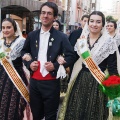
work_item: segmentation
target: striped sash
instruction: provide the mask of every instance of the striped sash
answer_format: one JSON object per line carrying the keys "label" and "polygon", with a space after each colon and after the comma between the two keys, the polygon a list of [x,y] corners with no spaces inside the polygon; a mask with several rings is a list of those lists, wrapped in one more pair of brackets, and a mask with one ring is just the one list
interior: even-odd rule
{"label": "striped sash", "polygon": [[92,58],[87,46],[87,40],[83,39],[78,39],[77,43],[79,44],[77,45],[79,50],[80,51],[78,51],[80,56],[82,57],[84,62],[92,74],[99,83],[100,84],[104,81],[105,77],[105,75],[100,69],[97,65]]}
{"label": "striped sash", "polygon": [[15,69],[9,62],[5,57],[3,58],[1,58],[1,63],[3,66],[8,75],[15,86],[20,93],[23,97],[25,100],[25,101],[29,103],[30,102],[29,97],[29,93],[27,88],[25,84],[22,80],[21,78]]}

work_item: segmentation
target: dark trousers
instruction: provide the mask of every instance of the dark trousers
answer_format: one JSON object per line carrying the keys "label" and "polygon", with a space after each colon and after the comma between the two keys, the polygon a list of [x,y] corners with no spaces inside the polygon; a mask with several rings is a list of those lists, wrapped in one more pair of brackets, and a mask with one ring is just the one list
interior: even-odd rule
{"label": "dark trousers", "polygon": [[44,118],[45,116],[45,120],[56,120],[59,103],[60,95],[60,81],[59,79],[55,80],[43,80],[45,81],[41,80],[36,80],[31,78],[30,81],[30,103],[31,109],[33,116],[33,120],[40,120]]}

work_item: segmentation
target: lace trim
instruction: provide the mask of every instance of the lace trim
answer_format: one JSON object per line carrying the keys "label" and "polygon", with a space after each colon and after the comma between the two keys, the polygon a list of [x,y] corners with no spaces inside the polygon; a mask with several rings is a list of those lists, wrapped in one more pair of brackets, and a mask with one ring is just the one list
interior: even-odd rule
{"label": "lace trim", "polygon": [[114,38],[117,44],[117,46],[120,46],[120,35],[116,35]]}
{"label": "lace trim", "polygon": [[24,39],[20,39],[22,40],[17,44],[16,45],[12,50],[10,54],[11,58],[11,60],[15,60],[16,58],[21,56],[21,51],[23,47],[25,40]]}
{"label": "lace trim", "polygon": [[97,54],[93,56],[93,58],[96,62],[98,65],[106,58],[111,54],[113,54],[116,50],[116,48],[114,47],[113,43],[114,44],[114,42],[111,42],[112,44],[106,43],[103,47],[102,45],[101,50],[100,48]]}
{"label": "lace trim", "polygon": [[[100,47],[99,51],[98,48],[100,44],[100,42],[96,43],[94,47],[91,51],[92,56],[94,60],[97,64],[98,65],[111,54],[113,54],[116,50],[117,52],[118,47],[117,49],[116,45],[119,46],[120,44],[120,36],[116,36],[114,39],[112,38],[107,39],[105,43],[104,41],[104,44]],[[94,54],[94,51],[97,51],[97,54]]]}
{"label": "lace trim", "polygon": [[[118,47],[120,44],[120,36],[118,35],[117,35],[113,38],[112,38],[106,34],[107,35],[101,36],[101,37],[98,41],[98,42],[94,44],[94,46],[91,50],[91,54],[93,59],[97,65],[98,65],[111,54],[113,54],[116,50],[117,52]],[[77,45],[77,43],[74,48],[75,52],[76,50],[78,54],[79,52]]]}

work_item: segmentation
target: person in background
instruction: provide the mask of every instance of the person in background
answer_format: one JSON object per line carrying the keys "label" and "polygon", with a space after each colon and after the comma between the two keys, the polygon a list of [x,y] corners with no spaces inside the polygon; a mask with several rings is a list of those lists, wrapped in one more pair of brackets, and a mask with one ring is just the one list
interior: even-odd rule
{"label": "person in background", "polygon": [[[119,36],[120,36],[120,34],[118,32],[117,27],[117,23],[116,22],[112,20],[112,21],[107,22],[107,30],[110,36],[115,39]],[[120,46],[118,48],[120,53]]]}
{"label": "person in background", "polygon": [[[74,48],[75,44],[76,44],[77,40],[80,36],[85,25],[88,21],[88,17],[90,16],[87,15],[83,15],[81,19],[81,28],[78,29],[73,31],[70,35],[69,38],[69,40],[73,48]],[[68,83],[70,80],[70,79],[73,67],[74,67],[74,63],[70,65],[69,70],[70,71],[69,74]],[[76,58],[75,63],[79,58],[78,54],[75,52]],[[78,60],[78,62],[79,62],[79,61]]]}
{"label": "person in background", "polygon": [[78,28],[76,29],[81,29],[82,25],[81,27],[81,23],[78,23]]}
{"label": "person in background", "polygon": [[45,116],[45,120],[56,120],[59,103],[60,97],[60,79],[56,78],[58,69],[60,65],[57,61],[57,59],[60,55],[64,54],[66,63],[64,65],[65,69],[67,67],[74,62],[75,58],[73,49],[72,48],[66,35],[58,30],[54,29],[53,24],[53,22],[56,18],[58,14],[58,7],[55,3],[51,2],[46,2],[41,5],[40,10],[40,17],[42,25],[40,29],[33,31],[29,33],[25,42],[24,46],[22,50],[22,56],[26,55],[31,55],[31,60],[29,61],[24,61],[24,62],[27,67],[31,72],[30,85],[30,104],[33,117],[34,120],[40,120],[44,118]]}
{"label": "person in background", "polygon": [[[60,96],[60,97],[64,97],[65,95],[65,93],[67,89],[68,84],[67,81],[69,74],[69,68],[70,67],[66,68],[66,72],[67,74],[66,78],[60,80],[60,93],[61,91]],[[61,31],[61,24],[58,20],[54,20],[53,23],[53,27],[57,30]],[[62,54],[61,56],[63,56]]]}
{"label": "person in background", "polygon": [[110,21],[108,22],[107,23],[107,27],[106,25],[107,29],[107,30],[109,34],[111,37],[116,37],[114,36],[118,33],[116,33],[117,27],[117,23],[114,21]]}
{"label": "person in background", "polygon": [[61,26],[62,27],[60,22],[58,20],[54,20],[53,23],[53,27],[57,30],[61,31],[62,30]]}
{"label": "person in background", "polygon": [[[107,31],[101,31],[104,30],[105,22],[105,17],[103,13],[99,11],[93,11],[89,16],[88,21],[88,25],[85,26],[82,33],[75,46],[75,50],[76,50],[80,57],[81,61],[78,65],[80,69],[77,70],[75,67],[73,70],[74,75],[73,73],[72,79],[69,85],[69,88],[62,104],[58,120],[108,120],[109,111],[107,106],[108,98],[101,90],[100,92],[99,86],[100,80],[104,81],[105,77],[105,75],[104,71],[108,68],[109,75],[118,75],[118,70],[120,66],[120,63],[117,62],[117,57],[120,57],[120,55],[116,55],[117,46],[114,44],[119,43],[117,44],[119,47],[120,43],[119,39],[114,40],[116,41],[111,40],[111,38],[107,33],[106,35]],[[83,56],[83,54],[87,52],[85,51],[89,51],[89,55]],[[102,78],[99,76],[104,75]],[[93,71],[98,71],[97,73]],[[59,63],[59,58],[58,61]]]}
{"label": "person in background", "polygon": [[22,34],[24,38],[28,38],[27,37],[26,31],[23,31]]}
{"label": "person in background", "polygon": [[66,34],[68,37],[68,39],[71,33],[71,30],[67,29],[66,30]]}
{"label": "person in background", "polygon": [[69,38],[69,40],[72,46],[74,47],[77,41],[77,40],[80,36],[85,25],[88,20],[88,15],[83,15],[81,19],[81,28],[78,29],[73,31],[70,35]]}
{"label": "person in background", "polygon": [[[26,87],[28,83],[23,70],[23,65],[21,55],[21,51],[23,47],[25,40],[22,36],[18,23],[14,21],[14,20],[10,18],[7,18],[2,21],[2,30],[0,36],[0,60],[1,58],[0,67],[0,120],[23,120],[24,114],[23,116],[23,112],[25,109],[27,102],[29,102],[28,97],[29,95]],[[12,75],[11,73],[12,71]],[[25,95],[26,93],[26,97]]]}

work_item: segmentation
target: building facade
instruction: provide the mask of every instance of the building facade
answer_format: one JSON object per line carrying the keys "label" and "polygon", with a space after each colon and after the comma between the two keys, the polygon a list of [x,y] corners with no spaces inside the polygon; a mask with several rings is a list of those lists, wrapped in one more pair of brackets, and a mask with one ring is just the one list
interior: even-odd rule
{"label": "building facade", "polygon": [[0,20],[0,29],[1,27],[1,21],[7,17],[11,17],[17,21],[19,24],[22,32],[23,31],[29,32],[31,31],[39,28],[40,26],[39,11],[40,7],[44,2],[48,1],[52,1],[56,3],[57,5],[58,3],[59,12],[59,16],[62,16],[63,10],[61,6],[61,4],[60,0],[39,0],[41,1],[37,0],[0,0],[0,9],[1,7],[0,12],[1,13]]}
{"label": "building facade", "polygon": [[112,16],[117,19],[120,19],[120,0],[112,0]]}
{"label": "building facade", "polygon": [[[1,8],[0,13],[1,11],[1,18],[0,22],[7,16],[14,18],[12,19],[17,19],[17,22],[19,17],[19,21],[21,28],[22,32],[24,30],[29,32],[36,29],[40,28],[40,23],[39,14],[39,10],[42,3],[47,2],[47,1],[56,3],[58,5],[59,11],[58,18],[57,18],[62,24],[65,32],[66,30],[66,19],[68,19],[69,25],[69,29],[73,30],[78,28],[80,26],[80,22],[81,18],[84,14],[90,14],[91,10],[95,9],[96,7],[95,2],[96,4],[96,0],[1,0],[0,2]],[[70,1],[70,6],[67,5],[69,5],[68,1],[69,3]]]}
{"label": "building facade", "polygon": [[81,17],[86,14],[89,14],[90,13],[91,5],[91,0],[71,0],[70,15],[70,21],[69,25],[71,26],[71,30],[76,29],[79,27],[80,27]]}

